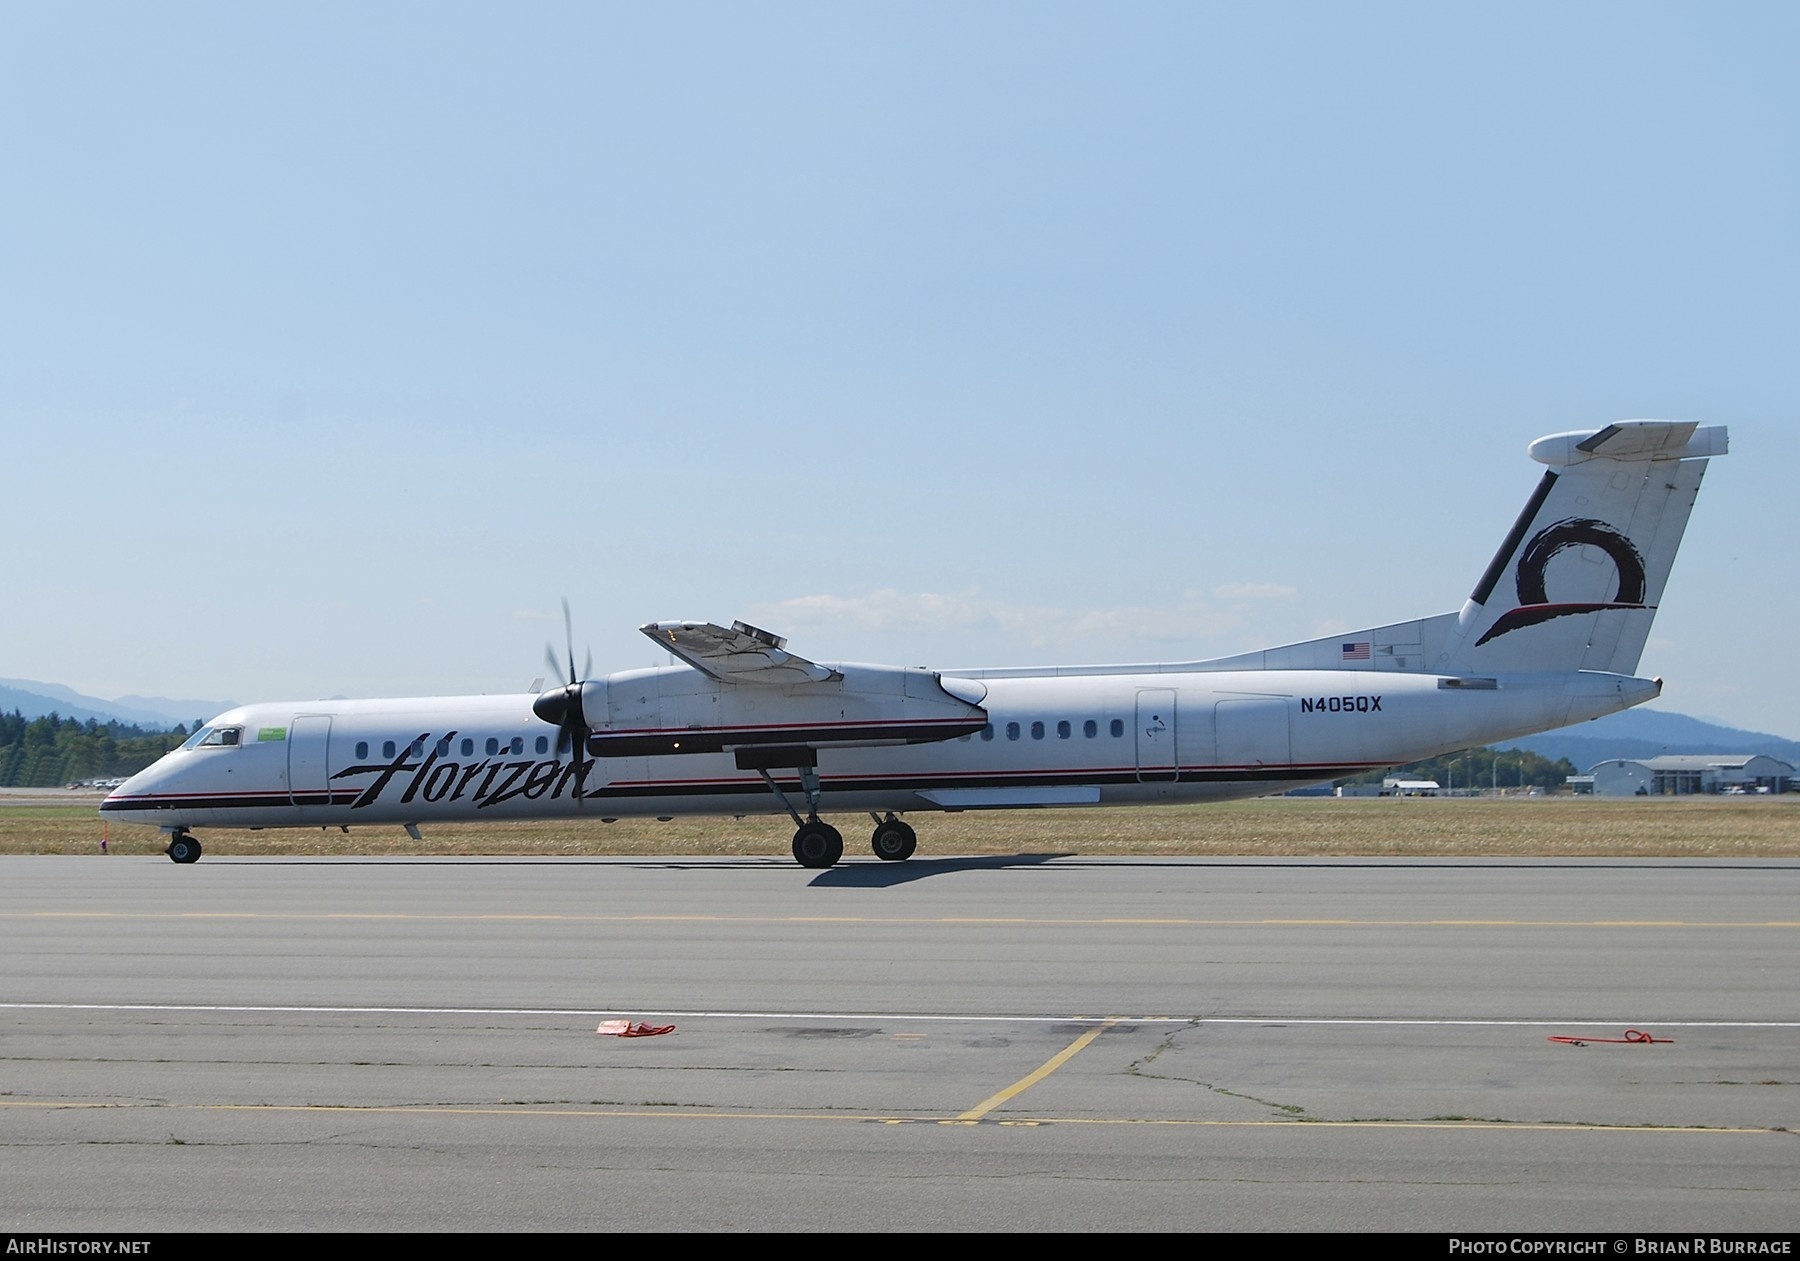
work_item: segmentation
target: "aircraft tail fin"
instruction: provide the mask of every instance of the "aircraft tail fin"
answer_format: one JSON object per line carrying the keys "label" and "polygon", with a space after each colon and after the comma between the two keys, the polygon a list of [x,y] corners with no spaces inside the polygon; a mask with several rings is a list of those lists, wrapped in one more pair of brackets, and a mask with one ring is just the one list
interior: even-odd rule
{"label": "aircraft tail fin", "polygon": [[1462,610],[1184,666],[1189,669],[1372,669],[1471,675],[1582,670],[1634,674],[1709,458],[1728,452],[1727,429],[1688,422],[1638,420],[1541,438],[1528,448],[1532,456],[1549,467]]}
{"label": "aircraft tail fin", "polygon": [[1436,668],[1484,673],[1578,669],[1624,674],[1635,672],[1709,458],[1728,452],[1727,429],[1688,422],[1626,421],[1596,430],[1552,435],[1530,444],[1529,453],[1549,468],[1456,619]]}

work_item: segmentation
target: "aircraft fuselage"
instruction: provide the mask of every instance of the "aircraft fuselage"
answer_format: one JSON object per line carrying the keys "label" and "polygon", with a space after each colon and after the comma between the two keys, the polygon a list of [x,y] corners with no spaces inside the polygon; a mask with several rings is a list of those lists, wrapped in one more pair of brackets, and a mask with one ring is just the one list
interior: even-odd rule
{"label": "aircraft fuselage", "polygon": [[[1216,800],[1279,792],[1613,712],[1656,695],[1655,681],[1588,672],[1480,678],[1359,669],[1334,671],[1156,672],[984,679],[986,723],[976,732],[938,741],[816,748],[818,780],[833,809],[882,812]],[[121,786],[103,805],[108,816],[167,828],[341,826],[553,817],[780,813],[784,807],[756,770],[741,770],[733,750],[651,756],[582,756],[556,749],[556,728],[534,717],[529,695],[257,704],[229,711],[210,722],[207,732],[237,732],[236,743],[189,743]],[[772,767],[777,786],[801,792],[797,770]]]}

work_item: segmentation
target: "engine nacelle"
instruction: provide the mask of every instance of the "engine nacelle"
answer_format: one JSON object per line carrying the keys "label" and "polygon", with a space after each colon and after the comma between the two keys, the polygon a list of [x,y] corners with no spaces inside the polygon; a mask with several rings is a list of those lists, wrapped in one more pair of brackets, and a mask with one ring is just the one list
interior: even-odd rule
{"label": "engine nacelle", "polygon": [[945,740],[978,731],[986,724],[985,685],[970,680],[944,679],[934,671],[917,667],[839,665],[829,679],[787,684],[725,682],[684,666],[627,671],[582,685],[583,709],[591,728],[586,747],[593,757],[712,753],[774,745],[808,747],[897,745]]}

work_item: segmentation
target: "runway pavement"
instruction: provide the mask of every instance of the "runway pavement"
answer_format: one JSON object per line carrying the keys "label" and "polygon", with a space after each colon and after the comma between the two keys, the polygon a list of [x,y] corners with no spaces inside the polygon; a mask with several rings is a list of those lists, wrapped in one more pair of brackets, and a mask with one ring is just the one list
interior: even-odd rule
{"label": "runway pavement", "polygon": [[[1101,859],[1031,856],[851,861],[819,873],[775,859],[207,859],[185,868],[155,857],[0,858],[0,1126],[7,1156],[0,1227],[8,1231],[1318,1231],[1793,1232],[1800,1215],[1800,861]],[[608,1018],[676,1027],[661,1037],[598,1037]]]}

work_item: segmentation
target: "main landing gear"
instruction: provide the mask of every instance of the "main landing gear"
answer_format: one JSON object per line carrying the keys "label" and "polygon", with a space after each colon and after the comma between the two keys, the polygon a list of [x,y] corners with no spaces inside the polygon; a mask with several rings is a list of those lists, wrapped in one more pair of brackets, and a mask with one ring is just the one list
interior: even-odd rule
{"label": "main landing gear", "polygon": [[885,820],[878,819],[871,840],[871,847],[876,856],[885,861],[895,862],[904,861],[911,857],[916,850],[917,842],[916,832],[911,826],[899,820],[889,813]]}
{"label": "main landing gear", "polygon": [[[793,856],[802,866],[812,868],[827,868],[836,864],[842,856],[844,843],[842,835],[836,828],[814,816],[799,822],[792,843]],[[878,817],[870,842],[872,851],[880,860],[892,862],[905,861],[914,854],[917,844],[917,835],[912,827],[889,814],[885,820]]]}
{"label": "main landing gear", "polygon": [[[817,809],[821,789],[815,765],[803,764],[797,768],[807,799],[804,818],[787,798],[766,767],[757,768],[767,786],[797,825],[791,846],[794,858],[803,867],[821,869],[835,865],[842,858],[844,841],[839,830],[818,818]],[[884,818],[870,813],[876,824],[870,842],[873,853],[883,861],[902,862],[914,855],[917,844],[916,831],[889,812]]]}
{"label": "main landing gear", "polygon": [[792,852],[797,862],[805,868],[830,868],[842,857],[843,839],[841,833],[831,825],[814,817],[800,823],[793,837]]}
{"label": "main landing gear", "polygon": [[173,862],[180,864],[190,864],[198,861],[202,852],[202,846],[184,827],[172,832],[165,852]]}

